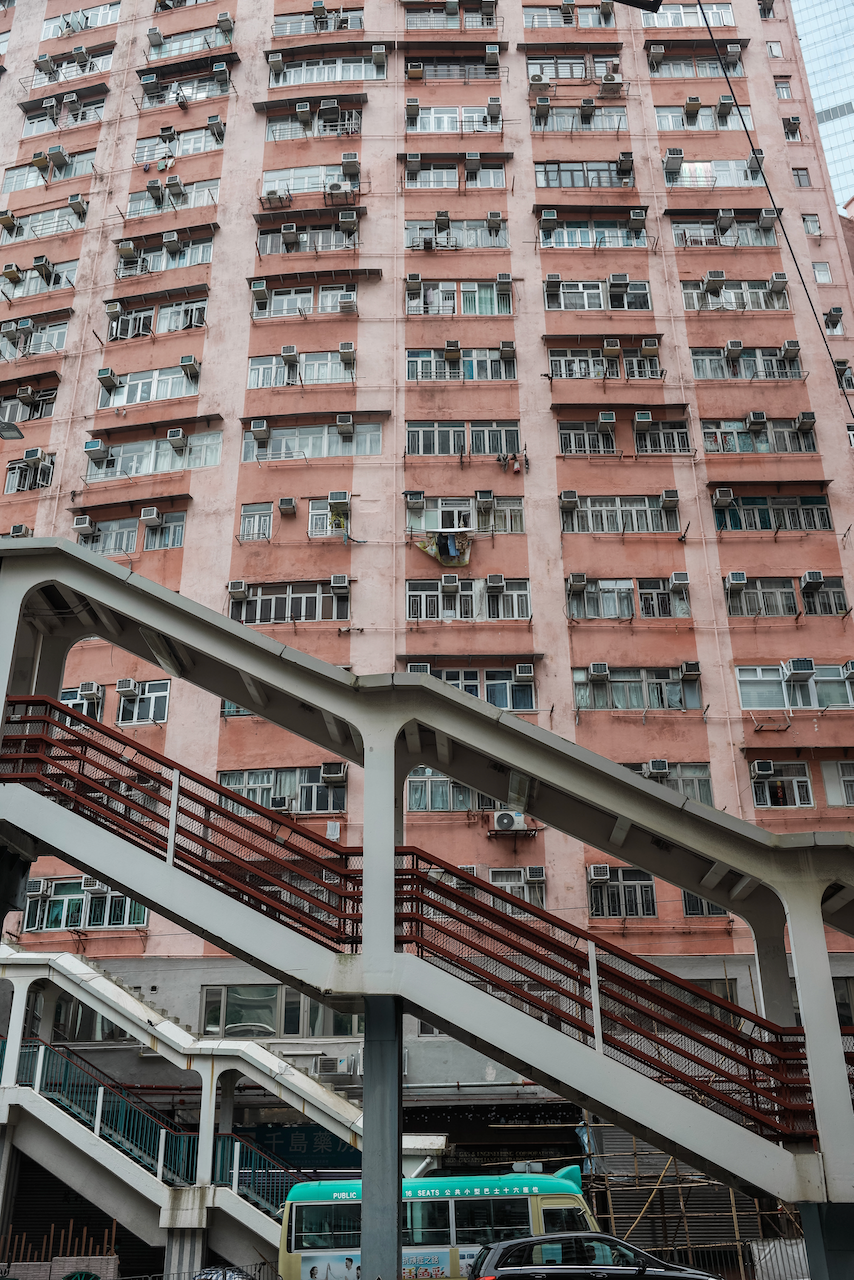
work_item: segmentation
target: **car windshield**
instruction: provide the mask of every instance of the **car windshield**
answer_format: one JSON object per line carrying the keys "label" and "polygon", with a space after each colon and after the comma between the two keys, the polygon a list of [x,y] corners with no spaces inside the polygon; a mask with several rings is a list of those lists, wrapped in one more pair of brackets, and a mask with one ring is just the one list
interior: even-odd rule
{"label": "car windshield", "polygon": [[591,1265],[636,1268],[642,1263],[641,1257],[630,1247],[615,1240],[587,1235],[547,1241],[528,1241],[506,1251],[501,1257],[499,1265],[501,1269],[548,1266],[587,1267]]}

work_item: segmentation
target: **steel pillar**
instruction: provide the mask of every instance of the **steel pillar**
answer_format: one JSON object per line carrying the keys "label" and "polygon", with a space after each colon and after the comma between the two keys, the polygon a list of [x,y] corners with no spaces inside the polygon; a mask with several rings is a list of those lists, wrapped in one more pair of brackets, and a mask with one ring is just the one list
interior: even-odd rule
{"label": "steel pillar", "polygon": [[802,1203],[798,1205],[805,1238],[811,1280],[852,1280],[854,1276],[854,1203]]}
{"label": "steel pillar", "polygon": [[400,999],[389,996],[366,996],[364,1053],[361,1268],[363,1280],[396,1280],[400,1273],[402,1241],[402,1013]]}
{"label": "steel pillar", "polygon": [[204,1267],[206,1250],[206,1231],[202,1229],[169,1228],[166,1233],[166,1244],[163,1271],[165,1276],[192,1276],[199,1270]]}

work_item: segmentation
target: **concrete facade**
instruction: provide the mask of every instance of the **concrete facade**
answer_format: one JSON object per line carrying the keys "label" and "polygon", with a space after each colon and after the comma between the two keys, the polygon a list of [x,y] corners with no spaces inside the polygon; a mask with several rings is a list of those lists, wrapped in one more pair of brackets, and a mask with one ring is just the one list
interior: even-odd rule
{"label": "concrete facade", "polygon": [[[93,8],[93,28],[53,34],[61,3],[6,8],[0,23],[10,34],[0,89],[4,204],[19,222],[1,233],[9,318],[57,328],[4,338],[0,412],[17,415],[21,438],[1,441],[11,476],[25,449],[43,448],[46,484],[5,495],[2,527],[70,537],[75,516],[92,519],[97,551],[217,611],[248,618],[236,581],[287,621],[250,624],[303,651],[364,675],[417,665],[622,764],[668,761],[667,784],[779,832],[846,828],[854,811],[854,777],[846,784],[854,701],[841,667],[850,659],[851,411],[812,316],[842,306],[843,321],[825,335],[833,358],[848,357],[854,309],[849,267],[793,23],[778,2],[772,21],[752,7],[713,29],[722,47],[743,46],[728,86],[703,27],[668,4],[654,20],[619,5],[613,18],[593,8],[463,9],[463,16],[388,0],[317,22],[297,0],[232,1],[230,32],[211,3],[153,7],[149,0]],[[525,833],[496,834],[491,802],[427,776],[410,786],[405,838],[489,877],[751,1006],[753,937],[734,911],[714,916],[662,882],[622,880],[619,861],[529,820]],[[273,796],[283,789],[312,829],[362,843],[363,775],[350,769],[342,801],[312,773],[328,756],[255,715],[228,714],[215,697],[172,678],[167,712],[117,693],[119,679],[164,682],[164,672],[96,638],[76,646],[65,672],[68,692],[91,680],[104,689],[90,709],[191,768]],[[88,925],[97,890],[82,889],[73,929],[5,926],[27,948],[83,950],[203,1032],[205,989],[264,985],[264,978],[163,919],[115,905],[115,925]],[[478,1082],[496,1089],[519,1084],[513,1073],[449,1042],[443,1055],[408,1017],[410,1083]],[[355,1053],[360,1023],[343,1028],[301,997],[296,1030],[279,995],[273,1039],[335,1057]],[[292,386],[280,351],[334,352],[353,342],[356,365],[304,360]],[[175,368],[194,355],[202,369],[108,392],[97,379]],[[832,935],[838,1002],[854,999],[851,942]],[[73,159],[30,186],[33,153],[57,144]],[[331,192],[343,151],[359,153],[359,191]],[[750,142],[716,106],[731,87],[751,116]],[[440,564],[417,545],[442,532],[470,534]],[[190,193],[147,205],[133,195],[177,175]],[[789,682],[773,669],[797,657],[812,658],[820,678]],[[728,340],[768,354],[797,339],[800,357],[723,355]],[[356,283],[356,311],[325,310],[333,287]],[[282,225],[311,229],[303,251],[278,252]],[[79,878],[61,863],[43,859],[33,874],[69,886]],[[774,201],[748,168],[751,145],[762,150]],[[669,147],[684,150],[678,181],[667,182],[662,163]],[[250,281],[264,281],[274,318],[254,310]],[[590,865],[612,868],[601,898],[587,885]],[[726,272],[729,294],[701,291],[708,270]],[[349,515],[322,509],[331,491],[349,494]],[[338,97],[341,121],[319,121],[320,100]],[[250,423],[263,417],[271,437],[259,456]],[[63,214],[71,194],[89,201],[85,219]],[[545,293],[547,275],[592,286]],[[835,582],[816,592],[799,580],[816,569]],[[44,54],[62,66],[59,81],[33,65]],[[634,209],[645,210],[645,241],[628,229]],[[358,238],[340,231],[340,213],[357,213]],[[589,668],[604,661],[618,677],[592,683]],[[782,221],[806,281],[808,301],[780,229]],[[112,459],[84,456],[85,442],[101,440]],[[770,760],[775,769],[752,785],[750,764]],[[55,287],[36,293],[35,256]],[[155,507],[162,524],[147,536],[142,508]],[[166,443],[170,427],[191,437],[183,452]],[[782,144],[790,116],[800,116],[800,139]],[[481,168],[467,181],[465,153],[479,149]],[[534,126],[538,98],[549,98],[545,130]],[[442,572],[458,573],[460,590],[438,590]],[[312,122],[302,135],[296,105],[308,100]],[[758,411],[773,425],[751,433],[745,419]],[[346,413],[356,419],[352,444],[336,423]],[[747,574],[747,591],[725,587],[730,572]],[[713,508],[712,494],[729,487],[735,503]],[[581,572],[591,586],[572,595],[567,580]],[[776,203],[783,214],[762,228],[761,211]],[[457,341],[462,361],[432,357]],[[678,505],[660,509],[664,490],[678,490]],[[488,593],[491,574],[504,575],[505,591]],[[38,222],[49,209],[69,223]],[[814,412],[813,433],[794,424]]]}

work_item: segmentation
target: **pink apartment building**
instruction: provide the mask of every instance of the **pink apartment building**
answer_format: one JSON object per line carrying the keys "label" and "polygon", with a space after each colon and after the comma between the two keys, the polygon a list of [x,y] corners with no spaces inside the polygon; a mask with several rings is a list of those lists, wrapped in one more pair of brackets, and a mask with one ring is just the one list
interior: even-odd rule
{"label": "pink apartment building", "polygon": [[[845,829],[854,817],[854,624],[851,334],[854,328],[851,274],[787,0],[717,0],[706,7],[715,45],[695,4],[664,4],[656,16],[617,6],[480,0],[367,0],[365,9],[298,0],[121,1],[65,12],[62,0],[28,0],[2,8],[0,430],[6,477],[2,534],[63,536],[297,648],[360,673],[423,670],[696,798],[777,830]],[[731,915],[524,818],[500,830],[493,801],[434,775],[408,782],[406,838],[751,1006],[753,941],[734,900]],[[66,700],[178,760],[351,845],[362,842],[360,777],[296,738],[96,639],[77,646],[66,671]],[[264,984],[264,977],[63,866],[38,864],[39,889],[5,929],[27,948],[82,950],[161,998],[183,1021],[216,1034],[253,1021],[278,1040],[358,1036],[358,1026]],[[426,1043],[431,1029],[411,1024],[411,1070],[425,1079],[461,1078]],[[854,969],[851,941],[831,935],[841,1017],[851,1021]]]}

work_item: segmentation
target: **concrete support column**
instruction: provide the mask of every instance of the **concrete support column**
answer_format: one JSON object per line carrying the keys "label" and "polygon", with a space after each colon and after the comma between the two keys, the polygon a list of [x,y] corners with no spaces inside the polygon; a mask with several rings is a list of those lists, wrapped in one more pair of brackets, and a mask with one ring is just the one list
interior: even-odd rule
{"label": "concrete support column", "polygon": [[224,1071],[219,1078],[219,1118],[217,1130],[220,1134],[233,1133],[234,1115],[234,1097],[236,1085],[241,1075],[238,1071]]}
{"label": "concrete support column", "polygon": [[201,1079],[201,1092],[196,1180],[197,1186],[207,1186],[211,1184],[212,1178],[216,1126],[215,1125],[217,1078],[215,1063],[209,1059],[202,1059],[194,1068],[199,1071]]}
{"label": "concrete support column", "polygon": [[73,642],[61,636],[51,637],[40,635],[35,653],[35,665],[31,685],[31,692],[59,699],[62,687],[65,666],[68,652]]}
{"label": "concrete support column", "polygon": [[394,963],[394,923],[395,889],[394,870],[396,823],[395,729],[379,723],[366,735],[364,760],[363,883],[362,957],[365,975],[390,974]]}
{"label": "concrete support column", "polygon": [[14,1131],[21,1114],[21,1108],[18,1104],[8,1108],[7,1122],[0,1130],[0,1195],[0,1235],[4,1234],[8,1228],[11,1219],[17,1187],[19,1164],[19,1154],[14,1146]]}
{"label": "concrete support column", "polygon": [[164,1276],[187,1275],[191,1276],[204,1267],[206,1250],[206,1231],[201,1229],[187,1229],[169,1228],[167,1234],[163,1272]]}
{"label": "concrete support column", "polygon": [[52,1043],[57,1001],[61,993],[59,988],[52,983],[45,985],[42,994],[42,1006],[40,1016],[38,1035],[40,1039],[48,1043]]}
{"label": "concrete support column", "polygon": [[782,1026],[793,1026],[795,1022],[794,1007],[785,941],[786,915],[781,901],[775,900],[773,904],[768,903],[758,911],[752,907],[744,912],[744,917],[752,929],[760,988],[760,1010],[764,1017]]}
{"label": "concrete support column", "polygon": [[4,1056],[0,1087],[10,1087],[16,1084],[18,1065],[26,1018],[29,981],[25,979],[18,980],[12,979],[13,991]]}
{"label": "concrete support column", "polygon": [[798,1205],[806,1244],[811,1280],[850,1280],[854,1275],[854,1203],[803,1203]]}
{"label": "concrete support column", "polygon": [[389,996],[366,996],[363,1092],[363,1126],[361,1267],[364,1280],[396,1280],[400,1273],[402,1241],[402,1020],[400,999]]}
{"label": "concrete support column", "polygon": [[854,1184],[854,1117],[847,1070],[833,990],[830,963],[821,908],[823,884],[806,878],[790,885],[785,895],[788,929],[805,1037],[806,1054],[828,1195],[830,1201],[851,1202]]}

